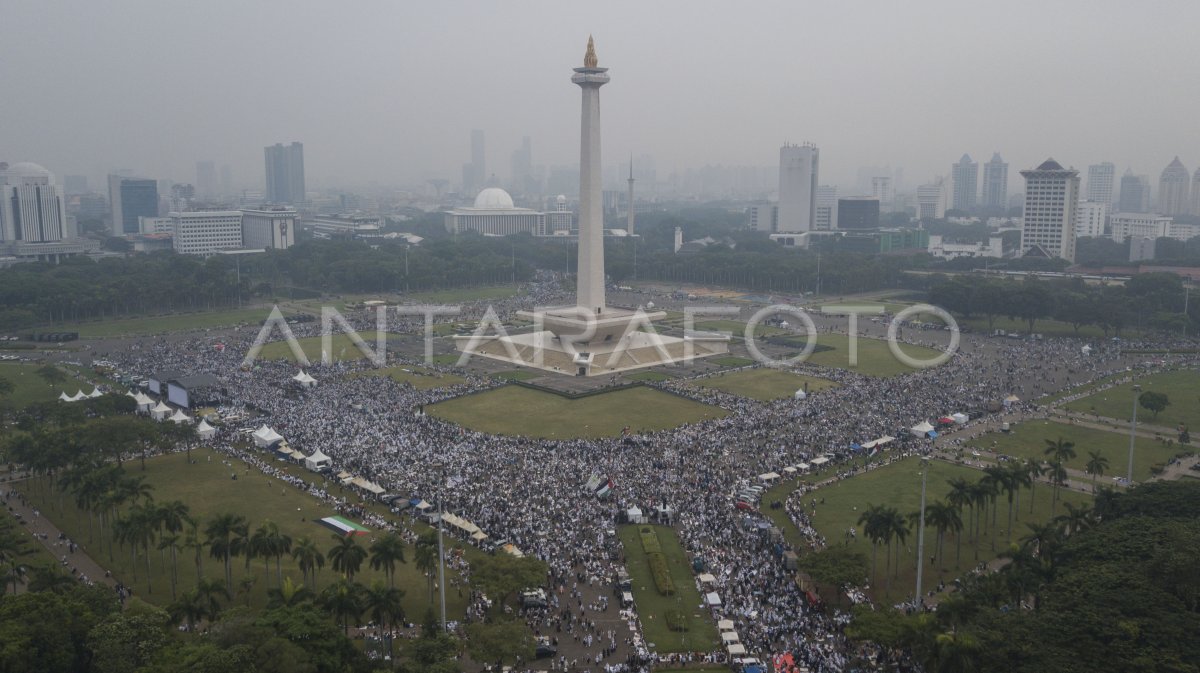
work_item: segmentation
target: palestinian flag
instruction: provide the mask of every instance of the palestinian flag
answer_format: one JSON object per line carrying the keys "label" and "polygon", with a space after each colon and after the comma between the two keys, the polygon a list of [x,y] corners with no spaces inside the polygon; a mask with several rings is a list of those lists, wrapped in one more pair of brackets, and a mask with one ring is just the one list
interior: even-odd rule
{"label": "palestinian flag", "polygon": [[605,478],[595,491],[596,496],[602,498],[608,495],[609,492],[613,489],[615,485],[611,478]]}

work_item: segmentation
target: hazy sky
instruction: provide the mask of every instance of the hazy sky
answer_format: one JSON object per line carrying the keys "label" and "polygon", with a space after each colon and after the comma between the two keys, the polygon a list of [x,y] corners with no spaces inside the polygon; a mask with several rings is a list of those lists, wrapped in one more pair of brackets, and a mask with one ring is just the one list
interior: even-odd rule
{"label": "hazy sky", "polygon": [[0,0],[0,160],[40,162],[58,175],[82,173],[97,179],[111,168],[129,168],[146,175],[193,182],[200,158],[232,166],[236,183],[261,184],[264,145],[302,140],[310,185],[411,184],[432,176],[459,182],[472,127],[486,130],[488,171],[507,177],[510,154],[524,135],[532,135],[535,165],[577,163],[579,89],[570,83],[571,68],[580,65],[589,31],[613,81],[602,90],[605,164],[614,164],[631,152],[655,156],[659,175],[707,164],[773,165],[782,141],[814,141],[821,148],[821,182],[852,184],[859,165],[903,165],[909,187],[943,172],[966,151],[981,163],[999,150],[1015,172],[1050,156],[1078,168],[1104,159],[1156,177],[1176,153],[1191,171],[1200,163],[1200,89],[1198,85],[1200,2],[1107,0],[758,2],[405,2],[97,0]]}

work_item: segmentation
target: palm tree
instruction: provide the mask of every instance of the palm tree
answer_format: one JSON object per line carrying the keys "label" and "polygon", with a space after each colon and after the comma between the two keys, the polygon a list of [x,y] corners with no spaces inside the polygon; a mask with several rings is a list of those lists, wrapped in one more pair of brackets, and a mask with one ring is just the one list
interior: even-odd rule
{"label": "palm tree", "polygon": [[298,605],[313,598],[313,593],[303,585],[295,585],[290,576],[283,580],[278,588],[269,589],[267,593],[268,597],[267,607],[272,608]]}
{"label": "palm tree", "polygon": [[291,551],[291,555],[296,561],[304,576],[306,583],[311,572],[312,575],[312,587],[316,588],[316,571],[323,566],[326,559],[311,539],[306,536],[297,540]]}
{"label": "palm tree", "polygon": [[176,599],[167,606],[167,611],[170,616],[172,624],[178,624],[186,621],[186,631],[194,631],[195,623],[207,616],[206,605],[206,600],[196,588],[184,592]]}
{"label": "palm tree", "polygon": [[[429,600],[432,605],[433,599],[433,586],[436,568],[437,568],[437,552],[436,547],[424,544],[417,544],[415,551],[415,566],[427,577],[429,593]],[[876,547],[873,544],[873,551]]]}
{"label": "palm tree", "polygon": [[1067,472],[1061,461],[1056,460],[1051,463],[1047,472],[1049,474],[1053,487],[1052,510],[1053,515],[1059,495],[1060,488],[1066,485],[1067,481]]}
{"label": "palm tree", "polygon": [[170,578],[171,584],[172,599],[176,598],[178,573],[176,558],[177,551],[179,548],[180,538],[179,534],[167,533],[160,536],[159,542],[157,548],[163,551],[170,549],[172,560],[172,566]]}
{"label": "palm tree", "polygon": [[1076,457],[1076,453],[1074,449],[1074,443],[1063,439],[1061,437],[1056,440],[1045,439],[1046,447],[1043,453],[1053,459],[1064,463]]}
{"label": "palm tree", "polygon": [[354,574],[357,573],[367,556],[367,551],[358,544],[354,536],[343,536],[335,534],[333,536],[338,543],[326,553],[334,570],[342,572],[346,580],[352,582]]}
{"label": "palm tree", "polygon": [[1109,460],[1098,451],[1089,451],[1089,459],[1085,467],[1088,472],[1092,475],[1093,489],[1093,494],[1095,494],[1097,488],[1096,483],[1097,477],[1103,475],[1105,471],[1109,466]]}
{"label": "palm tree", "polygon": [[381,582],[377,581],[362,594],[362,604],[378,627],[378,633],[381,641],[387,643],[388,651],[391,656],[391,639],[384,640],[383,634],[389,625],[404,619],[404,612],[402,604],[404,591],[386,586]]}
{"label": "palm tree", "polygon": [[238,581],[237,595],[246,597],[245,598],[246,607],[249,608],[250,606],[253,589],[256,584],[257,580],[253,575],[246,575]]}
{"label": "palm tree", "polygon": [[[172,565],[172,597],[175,597],[177,577],[177,554],[179,538],[178,533],[183,530],[184,525],[192,523],[187,505],[177,499],[158,505],[156,512],[156,517],[160,525],[167,533],[160,542],[159,550],[170,549]],[[170,540],[170,544],[163,544],[165,540]]]}
{"label": "palm tree", "polygon": [[935,556],[938,560],[939,568],[944,568],[943,550],[945,533],[955,528],[955,523],[961,529],[961,520],[958,515],[958,511],[953,505],[940,501],[936,501],[926,507],[926,520],[936,531]]}
{"label": "palm tree", "polygon": [[361,596],[362,586],[345,579],[340,579],[326,588],[321,595],[321,601],[325,609],[329,611],[332,616],[343,624],[344,632],[348,637],[348,625],[351,619],[357,620],[362,613],[363,607]]}
{"label": "palm tree", "polygon": [[971,486],[964,478],[956,478],[948,481],[951,488],[947,496],[947,502],[954,507],[955,507],[960,516],[958,529],[955,531],[956,537],[956,568],[959,564],[958,562],[961,552],[962,526],[961,515],[963,508],[969,506],[973,508],[973,501],[971,495]]}
{"label": "palm tree", "polygon": [[1045,466],[1040,462],[1027,459],[1024,464],[1024,467],[1029,476],[1030,502],[1030,513],[1032,514],[1034,510],[1035,500],[1035,494],[1034,490],[1037,480],[1045,474]]}
{"label": "palm tree", "polygon": [[277,574],[277,582],[282,584],[281,561],[282,556],[290,552],[292,547],[292,538],[281,531],[276,523],[268,520],[255,531],[252,537],[250,545],[256,555],[261,556],[264,560],[264,566],[269,570],[269,561],[272,557],[276,560]]}
{"label": "palm tree", "polygon": [[971,514],[974,518],[972,539],[975,549],[975,560],[978,561],[979,557],[978,541],[981,526],[980,520],[986,521],[986,506],[990,499],[993,485],[984,477],[970,486],[970,493],[973,505]]}
{"label": "palm tree", "polygon": [[389,532],[377,540],[370,546],[370,567],[375,570],[383,569],[388,580],[388,586],[394,589],[394,578],[396,562],[406,563],[404,543],[394,532]]}
{"label": "palm tree", "polygon": [[245,524],[245,519],[241,515],[227,514],[220,514],[207,524],[205,529],[206,543],[210,550],[210,557],[222,559],[224,565],[226,590],[227,594],[232,592],[232,580],[231,559],[238,551],[234,541],[235,530],[239,528]]}
{"label": "palm tree", "polygon": [[1064,537],[1068,537],[1090,526],[1094,519],[1092,510],[1085,505],[1077,507],[1071,503],[1065,502],[1064,507],[1067,511],[1067,513],[1056,518],[1056,521],[1062,524]]}
{"label": "palm tree", "polygon": [[892,534],[896,540],[896,562],[894,570],[894,577],[898,578],[898,574],[900,565],[900,553],[906,542],[908,534],[911,532],[911,526],[906,518],[899,511],[894,508],[889,507],[887,510],[887,520]]}
{"label": "palm tree", "polygon": [[[1019,521],[1020,499],[1020,493],[1023,488],[1031,488],[1031,476],[1025,464],[1018,463],[1014,463],[1009,466],[1009,479],[1014,487],[1015,493],[1015,508],[1010,507],[1010,516],[1015,514],[1015,519]],[[1010,518],[1009,528],[1010,532],[1010,544],[1011,540],[1012,519]]]}
{"label": "palm tree", "polygon": [[248,523],[243,517],[233,529],[232,534],[232,550],[234,555],[244,555],[245,559],[245,571],[249,573],[251,560],[257,555],[256,551],[251,543],[252,535]]}
{"label": "palm tree", "polygon": [[182,547],[194,550],[194,561],[196,568],[198,581],[203,578],[202,567],[202,552],[206,545],[204,538],[200,535],[197,522],[191,521],[183,540]]}
{"label": "palm tree", "polygon": [[216,619],[221,611],[221,605],[217,598],[223,598],[228,601],[232,600],[232,595],[218,580],[206,578],[198,582],[196,590],[204,599],[208,616],[212,619]]}
{"label": "palm tree", "polygon": [[875,580],[877,565],[877,548],[885,539],[882,515],[883,507],[869,504],[860,516],[856,524],[862,528],[864,536],[872,542],[872,584]]}

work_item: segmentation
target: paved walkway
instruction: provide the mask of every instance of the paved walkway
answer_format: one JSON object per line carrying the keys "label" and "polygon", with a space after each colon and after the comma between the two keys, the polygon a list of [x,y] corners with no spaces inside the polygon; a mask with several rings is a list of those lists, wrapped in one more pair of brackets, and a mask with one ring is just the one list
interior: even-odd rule
{"label": "paved walkway", "polygon": [[71,553],[65,538],[60,539],[61,531],[35,508],[27,503],[19,490],[25,485],[20,481],[9,481],[0,485],[0,491],[3,495],[0,502],[5,508],[9,515],[13,517],[43,545],[55,559],[65,559],[65,566],[72,576],[115,587],[117,582],[111,577],[106,577],[106,570],[91,558],[80,546],[76,546],[75,551]]}

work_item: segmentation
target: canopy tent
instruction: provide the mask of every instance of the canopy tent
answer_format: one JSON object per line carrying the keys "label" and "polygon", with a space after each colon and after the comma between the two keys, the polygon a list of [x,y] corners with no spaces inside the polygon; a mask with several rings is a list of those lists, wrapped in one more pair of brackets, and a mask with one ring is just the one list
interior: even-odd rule
{"label": "canopy tent", "polygon": [[858,451],[863,449],[863,446],[860,444],[855,442],[851,442],[849,448],[854,451]]}
{"label": "canopy tent", "polygon": [[939,433],[935,431],[931,431],[927,433],[927,436],[932,439],[936,439],[939,435]]}
{"label": "canopy tent", "polygon": [[209,439],[216,434],[216,429],[205,420],[202,419],[200,423],[197,427],[197,434],[202,439]]}
{"label": "canopy tent", "polygon": [[414,508],[420,511],[425,511],[433,507],[432,505],[423,499],[418,499],[413,505]]}
{"label": "canopy tent", "polygon": [[721,600],[719,596],[716,592],[710,592],[705,595],[704,600],[706,605],[715,607],[722,605]]}
{"label": "canopy tent", "polygon": [[885,435],[869,442],[862,443],[862,447],[866,449],[873,449],[881,447],[892,442],[895,438],[889,435]]}
{"label": "canopy tent", "polygon": [[783,468],[783,472],[789,474],[794,474],[798,472],[798,468],[795,466],[788,466]]}
{"label": "canopy tent", "polygon": [[351,475],[344,478],[340,479],[340,483],[343,485],[349,485],[357,479],[358,477]]}
{"label": "canopy tent", "polygon": [[90,398],[97,398],[103,396],[103,394],[98,387],[94,387],[94,391],[87,396]]}
{"label": "canopy tent", "polygon": [[807,471],[811,469],[811,465],[807,463],[800,463],[795,467],[800,471]]}
{"label": "canopy tent", "polygon": [[698,575],[697,579],[701,584],[706,585],[715,585],[716,581],[715,576],[710,573],[704,573],[699,575]]}
{"label": "canopy tent", "polygon": [[356,477],[350,482],[355,486],[367,491],[375,495],[378,495],[384,492],[384,489],[379,485],[360,477]]}
{"label": "canopy tent", "polygon": [[151,416],[156,420],[161,421],[167,418],[168,414],[172,412],[171,408],[161,401],[159,401],[157,405],[150,410]]}
{"label": "canopy tent", "polygon": [[966,414],[960,413],[955,413],[950,416],[957,425],[963,425],[968,422],[969,418]]}
{"label": "canopy tent", "polygon": [[286,458],[291,456],[292,448],[288,446],[286,442],[281,442],[275,446],[274,449],[280,456]]}
{"label": "canopy tent", "polygon": [[955,423],[955,420],[951,417],[947,416],[943,416],[938,419],[938,423],[941,425],[951,425]]}
{"label": "canopy tent", "polygon": [[1017,402],[1020,402],[1020,398],[1015,395],[1011,394],[1002,400],[1005,407]]}
{"label": "canopy tent", "polygon": [[75,401],[83,400],[89,398],[89,396],[81,390],[80,388],[74,397]]}
{"label": "canopy tent", "polygon": [[187,423],[191,423],[192,419],[185,414],[180,408],[168,419],[176,424]]}
{"label": "canopy tent", "polygon": [[61,401],[70,402],[75,401],[73,397],[67,395],[64,390],[57,399]]}
{"label": "canopy tent", "polygon": [[820,456],[815,458],[810,461],[811,465],[819,466],[830,462],[829,458],[825,456]]}
{"label": "canopy tent", "polygon": [[728,644],[733,643],[740,642],[740,638],[736,631],[729,630],[721,632],[721,639],[724,644]]}
{"label": "canopy tent", "polygon": [[325,470],[330,469],[332,464],[332,459],[318,449],[304,459],[305,465],[310,471],[319,472]]}
{"label": "canopy tent", "polygon": [[803,390],[796,390],[792,397],[796,400],[803,400],[807,398],[807,393]]}
{"label": "canopy tent", "polygon": [[771,472],[758,475],[758,479],[766,483],[770,483],[780,479],[780,475],[776,472]]}
{"label": "canopy tent", "polygon": [[627,509],[626,514],[630,523],[644,523],[644,515],[641,509],[636,506],[633,506]]}
{"label": "canopy tent", "polygon": [[747,650],[742,644],[738,643],[731,643],[726,648],[729,655],[734,656],[742,655],[746,654]]}
{"label": "canopy tent", "polygon": [[931,431],[934,430],[934,426],[926,421],[922,421],[921,423],[910,428],[911,433],[916,436],[922,436]]}
{"label": "canopy tent", "polygon": [[730,631],[735,630],[734,621],[729,619],[723,619],[718,621],[718,627],[719,631]]}
{"label": "canopy tent", "polygon": [[303,462],[306,457],[301,451],[294,449],[289,449],[288,456],[292,459],[298,462]]}
{"label": "canopy tent", "polygon": [[471,536],[472,539],[477,542],[481,542],[489,537],[486,533],[484,533],[480,530],[476,530]]}
{"label": "canopy tent", "polygon": [[344,471],[340,471],[336,474],[336,478],[340,480],[349,477],[351,477],[350,473],[347,472],[343,470]]}
{"label": "canopy tent", "polygon": [[331,529],[337,534],[344,536],[360,536],[369,534],[370,530],[363,526],[355,523],[341,516],[331,516],[319,520],[318,523]]}
{"label": "canopy tent", "polygon": [[126,396],[132,398],[137,399],[137,395],[136,395],[131,391],[127,391],[125,395]]}
{"label": "canopy tent", "polygon": [[526,555],[512,543],[508,543],[503,545],[499,548],[506,553],[517,558],[522,558]]}
{"label": "canopy tent", "polygon": [[303,387],[312,387],[317,384],[317,380],[302,370],[300,373],[292,377],[293,380],[298,382]]}
{"label": "canopy tent", "polygon": [[1081,353],[1084,355],[1088,355],[1092,352],[1092,348],[1088,345],[1084,345],[1081,349]]}
{"label": "canopy tent", "polygon": [[264,424],[261,428],[252,434],[256,446],[263,448],[271,446],[284,440],[284,438],[271,428]]}
{"label": "canopy tent", "polygon": [[147,395],[139,391],[134,397],[139,411],[149,411],[154,405],[154,400]]}

